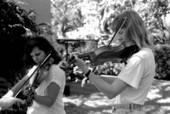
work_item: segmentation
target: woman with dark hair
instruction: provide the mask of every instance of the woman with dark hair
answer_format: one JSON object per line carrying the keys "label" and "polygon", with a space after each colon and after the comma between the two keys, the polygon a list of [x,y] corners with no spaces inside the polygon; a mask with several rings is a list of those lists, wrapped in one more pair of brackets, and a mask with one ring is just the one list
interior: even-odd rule
{"label": "woman with dark hair", "polygon": [[[50,59],[52,58],[53,61],[50,67],[46,70],[40,68],[38,71],[39,72],[44,72],[40,75],[39,76],[37,72],[38,77],[36,78],[39,83],[38,87],[35,89],[33,102],[32,106],[29,107],[27,111],[27,114],[65,114],[64,108],[64,104],[62,100],[65,86],[65,81],[66,79],[64,71],[60,68],[58,64],[61,60],[61,58],[54,48],[47,39],[43,38],[45,37],[36,36],[36,37],[30,39],[27,43],[25,53],[26,51],[26,60],[31,60],[32,64],[33,64],[36,66],[40,65],[43,61],[48,55],[49,54],[51,54]],[[30,79],[30,83],[34,78],[34,77]],[[29,74],[31,71],[30,69],[30,71]],[[26,91],[25,94],[27,93]]]}
{"label": "woman with dark hair", "polygon": [[[7,92],[0,101],[0,104],[2,100],[2,105],[0,105],[1,108],[4,109],[8,108],[14,104],[14,103],[18,102],[22,104],[28,103],[18,98],[15,98],[19,91],[21,90],[25,96],[28,96],[28,94],[33,93],[33,102],[31,106],[27,108],[27,114],[65,114],[64,105],[63,101],[62,101],[66,80],[65,73],[60,67],[58,64],[61,60],[61,58],[52,45],[48,40],[43,37],[37,36],[33,36],[35,37],[30,38],[26,45],[25,52],[24,61],[28,63],[29,61],[29,66],[33,67],[28,71],[27,75],[23,77],[23,79],[18,82],[12,89]],[[27,87],[31,87],[32,91],[31,93],[27,88]],[[46,60],[45,64],[41,64]],[[28,86],[30,85],[34,85],[35,86]]]}

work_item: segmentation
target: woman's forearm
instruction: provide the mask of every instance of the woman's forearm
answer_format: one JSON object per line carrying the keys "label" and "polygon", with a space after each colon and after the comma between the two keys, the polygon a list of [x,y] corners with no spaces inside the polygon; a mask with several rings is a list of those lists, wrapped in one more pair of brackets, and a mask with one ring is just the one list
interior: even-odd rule
{"label": "woman's forearm", "polygon": [[94,84],[96,88],[104,94],[109,98],[112,98],[113,96],[113,89],[111,85],[111,81],[113,84],[114,79],[113,79],[109,81],[107,81],[109,80],[105,78],[107,77],[103,77],[97,76],[93,73],[92,72],[89,76],[90,81]]}
{"label": "woman's forearm", "polygon": [[37,95],[34,99],[35,101],[42,105],[44,105],[48,107],[51,107],[55,101],[51,100],[53,99],[48,96],[43,96]]}
{"label": "woman's forearm", "polygon": [[108,83],[111,84],[114,82],[117,77],[115,76],[102,75],[99,76],[99,77]]}

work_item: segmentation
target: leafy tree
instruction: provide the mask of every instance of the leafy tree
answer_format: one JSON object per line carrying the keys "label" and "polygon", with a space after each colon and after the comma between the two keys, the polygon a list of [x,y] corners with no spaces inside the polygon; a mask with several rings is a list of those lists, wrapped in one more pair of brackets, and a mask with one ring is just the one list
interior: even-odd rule
{"label": "leafy tree", "polygon": [[64,0],[62,1],[53,1],[52,4],[53,10],[54,8],[55,15],[54,15],[52,23],[53,23],[55,31],[58,31],[56,32],[55,32],[57,37],[62,37],[60,38],[66,37],[66,33],[70,31],[72,31],[78,28],[79,27],[83,26],[83,21],[82,23],[83,18],[81,10],[77,7],[75,6],[80,2],[77,0]]}
{"label": "leafy tree", "polygon": [[6,93],[8,89],[12,86],[18,81],[17,79],[21,78],[25,73],[24,64],[22,60],[23,57],[25,44],[28,38],[26,37],[28,36],[32,33],[36,33],[38,30],[36,26],[37,26],[35,18],[35,15],[33,15],[33,11],[27,11],[18,6],[15,2],[11,2],[7,0],[1,0],[0,5],[0,49],[1,55],[0,64],[1,62],[0,77],[0,96],[1,96]]}

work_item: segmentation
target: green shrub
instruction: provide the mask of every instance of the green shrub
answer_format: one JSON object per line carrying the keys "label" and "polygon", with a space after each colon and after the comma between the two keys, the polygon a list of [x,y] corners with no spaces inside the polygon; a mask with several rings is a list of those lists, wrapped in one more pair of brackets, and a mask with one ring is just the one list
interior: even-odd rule
{"label": "green shrub", "polygon": [[155,78],[159,79],[170,80],[170,46],[167,44],[158,44],[160,45],[156,45],[155,55],[156,65],[156,74]]}

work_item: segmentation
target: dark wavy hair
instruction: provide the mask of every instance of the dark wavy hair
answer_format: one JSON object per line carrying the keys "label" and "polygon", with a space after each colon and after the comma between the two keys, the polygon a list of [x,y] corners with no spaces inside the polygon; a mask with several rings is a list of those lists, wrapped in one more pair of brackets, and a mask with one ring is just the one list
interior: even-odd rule
{"label": "dark wavy hair", "polygon": [[42,50],[47,54],[51,53],[52,54],[51,56],[54,60],[54,64],[58,64],[61,60],[61,58],[58,53],[50,42],[45,38],[41,36],[33,36],[35,37],[31,37],[28,41],[26,45],[25,50],[24,61],[29,65],[35,65],[35,63],[32,59],[30,55],[30,54],[35,46],[36,47],[37,47]]}

